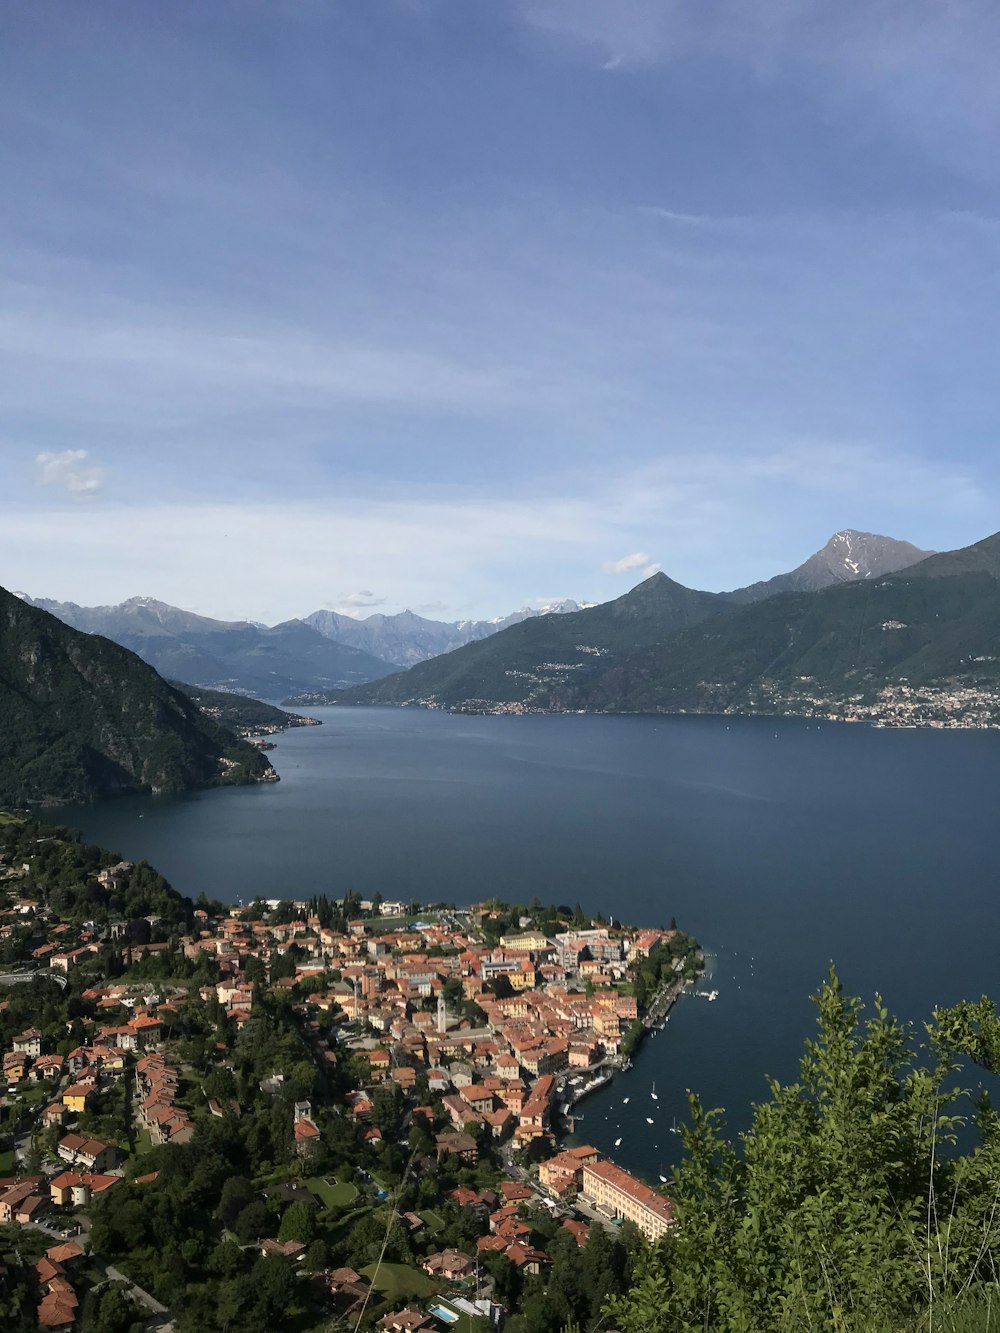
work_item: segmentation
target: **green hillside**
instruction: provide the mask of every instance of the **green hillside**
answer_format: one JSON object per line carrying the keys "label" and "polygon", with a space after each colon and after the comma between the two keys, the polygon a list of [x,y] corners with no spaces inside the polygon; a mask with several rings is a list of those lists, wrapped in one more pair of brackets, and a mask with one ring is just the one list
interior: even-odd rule
{"label": "green hillside", "polygon": [[727,597],[689,590],[658,574],[614,602],[569,615],[533,619],[392,676],[331,697],[347,703],[421,704],[469,711],[570,710],[588,711],[781,713],[859,717],[900,723],[1000,724],[997,647],[1000,636],[1000,534],[962,550],[937,554],[895,575],[830,585],[817,591],[782,593],[748,605],[733,606]]}
{"label": "green hillside", "polygon": [[962,690],[985,699],[995,693],[998,679],[997,645],[1000,638],[1000,582],[986,574],[975,573],[927,578],[908,573],[874,583],[844,585],[810,594],[788,594],[721,616],[700,627],[677,634],[666,643],[629,657],[580,689],[562,697],[562,706],[614,711],[811,712],[834,702],[872,704],[886,693],[933,687],[939,695]]}
{"label": "green hillside", "polygon": [[318,725],[318,720],[301,716],[255,698],[244,695],[192,685],[172,679],[169,684],[187,696],[207,715],[238,734],[313,725]]}
{"label": "green hillside", "polygon": [[[610,661],[657,644],[675,632],[701,622],[725,609],[728,603],[719,595],[691,590],[658,573],[614,601],[572,613],[539,617],[521,622],[489,638],[472,643],[370,684],[321,697],[351,703],[428,703],[448,707],[475,708],[518,703],[541,708],[556,706],[554,700],[603,674]],[[289,703],[307,701],[301,697]]]}
{"label": "green hillside", "polygon": [[28,805],[76,801],[135,790],[177,791],[200,786],[276,779],[265,756],[210,718],[134,654],[105,639],[73,630],[47,613],[0,589],[0,732],[4,741],[0,756],[0,804]]}

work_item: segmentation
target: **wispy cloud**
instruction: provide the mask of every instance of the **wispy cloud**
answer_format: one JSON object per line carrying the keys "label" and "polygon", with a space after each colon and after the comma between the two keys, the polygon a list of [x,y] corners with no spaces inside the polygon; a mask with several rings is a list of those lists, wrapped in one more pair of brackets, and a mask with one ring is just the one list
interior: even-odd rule
{"label": "wispy cloud", "polygon": [[352,614],[358,610],[380,606],[385,604],[388,599],[384,596],[377,596],[370,590],[364,589],[350,594],[342,594],[335,603],[333,608],[345,614]]}
{"label": "wispy cloud", "polygon": [[662,568],[661,564],[651,562],[649,555],[644,552],[634,552],[617,560],[604,562],[602,568],[605,573],[619,575],[641,570],[644,577],[648,577],[657,572]]}
{"label": "wispy cloud", "polygon": [[[623,575],[638,581],[662,566],[687,586],[717,589],[737,586],[792,568],[843,526],[885,532],[937,550],[973,540],[990,529],[1000,500],[1000,477],[992,487],[946,459],[927,461],[888,446],[802,441],[793,450],[749,450],[741,456],[695,449],[611,477],[581,477],[575,493],[485,500],[466,491],[444,498],[413,491],[402,501],[374,502],[348,497],[310,502],[208,503],[117,505],[99,526],[84,509],[8,513],[0,530],[0,563],[5,581],[30,593],[88,604],[117,602],[139,593],[186,605],[195,586],[204,614],[275,622],[325,606],[353,615],[378,607],[489,618],[527,604],[543,570],[551,587],[580,601],[604,600],[621,592]],[[260,542],[260,532],[281,533],[264,565],[248,565],[244,553]],[[351,592],[330,599],[329,571]],[[626,540],[638,534],[649,541],[630,552]],[[629,553],[609,562],[604,556],[615,548]]]}
{"label": "wispy cloud", "polygon": [[81,449],[67,449],[59,452],[41,451],[36,456],[36,477],[40,485],[62,489],[75,499],[93,498],[100,491],[103,481],[103,469],[88,462],[88,451]]}
{"label": "wispy cloud", "polygon": [[881,110],[901,135],[980,174],[993,173],[996,122],[1000,109],[1000,86],[995,75],[995,53],[1000,43],[1000,9],[990,0],[888,0],[875,4],[852,0],[832,5],[828,0],[717,0],[709,5],[702,0],[519,0],[522,17],[531,27],[588,52],[602,65],[646,67],[695,55],[713,57],[750,70],[759,81],[793,80],[808,95],[843,109]]}

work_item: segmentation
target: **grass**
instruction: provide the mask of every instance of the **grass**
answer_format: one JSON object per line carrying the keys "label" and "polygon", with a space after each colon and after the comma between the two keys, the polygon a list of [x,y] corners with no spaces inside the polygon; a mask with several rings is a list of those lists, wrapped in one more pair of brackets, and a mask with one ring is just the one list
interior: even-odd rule
{"label": "grass", "polygon": [[327,1237],[328,1243],[335,1243],[346,1238],[352,1226],[362,1217],[372,1213],[375,1209],[375,1204],[369,1204],[353,1210],[337,1218],[329,1229]]}
{"label": "grass", "polygon": [[316,1177],[303,1182],[306,1188],[318,1198],[327,1208],[347,1209],[354,1204],[358,1197],[357,1187],[351,1182],[333,1182],[324,1178]]}
{"label": "grass", "polygon": [[430,1232],[434,1235],[439,1234],[444,1228],[445,1223],[442,1217],[437,1213],[432,1210],[421,1211],[417,1214],[425,1224]]}
{"label": "grass", "polygon": [[152,1141],[148,1130],[143,1127],[139,1127],[136,1132],[135,1139],[135,1143],[134,1156],[138,1157],[150,1152],[153,1147]]}
{"label": "grass", "polygon": [[449,1333],[476,1333],[472,1317],[454,1309],[453,1305],[446,1298],[440,1298],[436,1303],[458,1316],[455,1322],[448,1325]]}
{"label": "grass", "polygon": [[362,1275],[368,1278],[375,1289],[393,1300],[423,1299],[436,1293],[439,1289],[439,1285],[419,1269],[405,1264],[383,1262],[380,1266],[373,1263],[360,1270]]}
{"label": "grass", "polygon": [[10,1150],[5,1152],[0,1152],[0,1176],[6,1176],[13,1172],[15,1164],[14,1152]]}

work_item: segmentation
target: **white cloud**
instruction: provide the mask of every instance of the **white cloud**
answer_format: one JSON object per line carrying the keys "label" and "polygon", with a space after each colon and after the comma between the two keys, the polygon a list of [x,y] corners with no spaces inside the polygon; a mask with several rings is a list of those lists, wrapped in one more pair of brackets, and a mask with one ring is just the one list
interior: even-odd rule
{"label": "white cloud", "polygon": [[47,451],[39,452],[36,457],[37,480],[40,485],[60,487],[75,498],[91,498],[100,491],[103,480],[103,469],[87,462],[88,452],[82,449],[68,449],[59,452]]}
{"label": "white cloud", "polygon": [[[389,612],[411,607],[433,614],[444,601],[452,615],[480,619],[508,613],[531,599],[542,575],[564,595],[602,601],[621,594],[623,573],[637,582],[659,569],[648,553],[654,548],[671,577],[692,588],[733,588],[793,568],[843,526],[881,532],[943,550],[977,540],[995,524],[1000,478],[970,472],[947,458],[930,460],[880,441],[863,447],[833,440],[797,442],[784,450],[748,444],[743,456],[696,447],[621,474],[580,477],[574,496],[534,490],[501,499],[457,492],[430,494],[414,489],[396,500],[375,500],[350,493],[303,502],[117,503],[99,525],[84,506],[10,509],[0,527],[0,582],[38,595],[90,605],[116,603],[139,594],[184,606],[196,588],[202,613],[224,619],[250,618],[272,624],[331,604],[330,585],[346,590],[331,608],[354,616],[378,605]],[[263,564],[248,563],[245,552],[259,547],[261,532],[281,533]],[[627,554],[601,568],[605,552],[616,549]]]}
{"label": "white cloud", "polygon": [[359,609],[384,605],[388,599],[384,596],[376,596],[371,590],[364,589],[348,594],[343,594],[337,603],[335,609],[345,614],[350,614]]}
{"label": "white cloud", "polygon": [[649,554],[642,552],[634,552],[614,561],[605,562],[602,567],[605,573],[614,574],[621,574],[649,567],[653,573],[661,566],[651,566]]}

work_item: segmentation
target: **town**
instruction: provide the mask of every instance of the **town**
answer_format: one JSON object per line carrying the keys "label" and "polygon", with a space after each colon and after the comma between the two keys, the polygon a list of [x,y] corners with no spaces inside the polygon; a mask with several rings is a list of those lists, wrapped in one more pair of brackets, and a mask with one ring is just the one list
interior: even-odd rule
{"label": "town", "polygon": [[[81,844],[71,833],[0,815],[0,1024],[4,1088],[0,1126],[0,1263],[20,1286],[26,1328],[199,1330],[272,1327],[278,1318],[302,1329],[543,1330],[596,1314],[608,1297],[625,1290],[634,1259],[672,1226],[670,1199],[584,1143],[563,1144],[577,1099],[627,1065],[645,1030],[696,977],[702,959],[696,942],[675,927],[626,927],[575,908],[487,901],[465,908],[344,897],[258,900],[244,906],[183,899],[151,868]],[[34,1261],[18,1270],[15,1252]]]}

